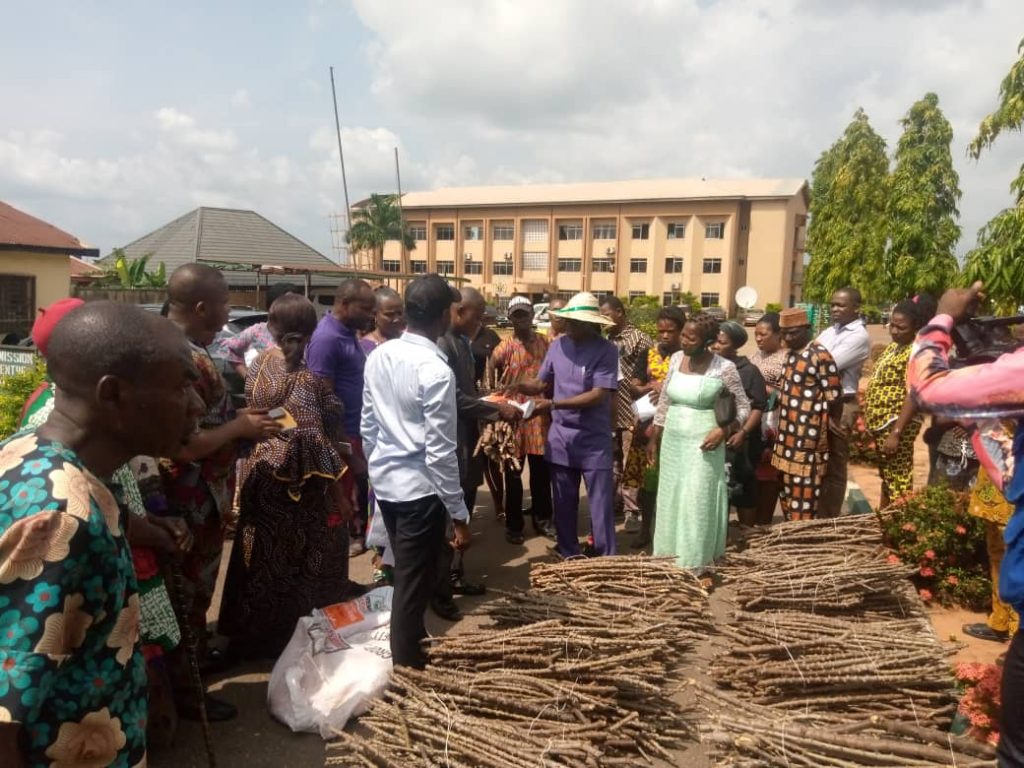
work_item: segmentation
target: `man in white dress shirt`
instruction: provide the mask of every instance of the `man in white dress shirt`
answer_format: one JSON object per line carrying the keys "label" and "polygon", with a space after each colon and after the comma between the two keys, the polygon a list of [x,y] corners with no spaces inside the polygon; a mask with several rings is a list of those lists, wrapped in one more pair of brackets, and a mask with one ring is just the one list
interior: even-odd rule
{"label": "man in white dress shirt", "polygon": [[424,668],[427,659],[421,643],[426,634],[424,613],[438,581],[438,551],[443,544],[449,516],[456,532],[452,546],[461,551],[470,545],[469,516],[461,487],[457,450],[456,382],[453,373],[435,342],[448,330],[451,304],[460,297],[439,275],[425,275],[410,282],[405,293],[406,330],[400,338],[381,346],[366,360],[361,430],[366,452],[370,479],[394,553],[394,591],[391,618],[391,650],[394,665]]}
{"label": "man in white dress shirt", "polygon": [[856,288],[846,287],[834,292],[831,302],[832,325],[820,334],[816,341],[832,354],[841,377],[843,389],[843,408],[840,420],[831,422],[829,433],[829,460],[819,499],[818,517],[832,517],[841,514],[846,495],[849,454],[849,438],[859,411],[857,393],[863,367],[870,354],[870,338],[860,314],[861,294]]}

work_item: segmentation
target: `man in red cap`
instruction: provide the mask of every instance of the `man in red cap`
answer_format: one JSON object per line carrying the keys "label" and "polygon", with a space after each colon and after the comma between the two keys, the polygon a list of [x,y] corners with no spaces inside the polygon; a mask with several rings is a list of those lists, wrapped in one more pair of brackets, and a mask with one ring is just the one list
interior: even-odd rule
{"label": "man in red cap", "polygon": [[[74,309],[84,304],[83,300],[75,298],[63,298],[40,310],[31,332],[31,337],[36,348],[43,357],[47,356],[48,343],[51,335],[58,322],[66,315]],[[21,415],[21,422],[27,426],[34,427],[42,423],[49,411],[41,412],[42,407],[49,401],[49,397],[42,397],[54,385],[48,380],[40,384],[38,388],[30,395],[23,408]],[[41,413],[39,424],[35,423],[33,416],[37,413]]]}

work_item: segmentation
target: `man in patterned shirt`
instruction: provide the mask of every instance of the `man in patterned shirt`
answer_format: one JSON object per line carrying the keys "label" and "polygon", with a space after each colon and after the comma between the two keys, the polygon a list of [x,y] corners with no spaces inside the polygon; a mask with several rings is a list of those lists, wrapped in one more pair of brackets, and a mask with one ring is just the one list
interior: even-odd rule
{"label": "man in patterned shirt", "polygon": [[615,458],[615,471],[617,500],[625,514],[625,531],[633,533],[638,532],[641,526],[637,489],[622,482],[625,459],[628,455],[637,421],[633,406],[630,378],[638,360],[645,357],[653,343],[652,339],[628,321],[625,307],[621,300],[614,296],[608,296],[602,299],[600,313],[614,323],[608,329],[607,338],[615,344],[619,352],[620,364],[618,392],[613,405],[613,418]]}
{"label": "man in patterned shirt", "polygon": [[841,379],[831,354],[811,338],[812,329],[806,311],[799,309],[785,309],[780,314],[780,328],[789,353],[781,383],[779,433],[771,463],[782,473],[782,491],[780,495],[784,517],[791,520],[812,519],[816,514],[829,459],[828,438],[830,420],[839,417],[843,405]]}
{"label": "man in patterned shirt", "polygon": [[59,393],[53,410],[43,425],[0,444],[0,686],[0,760],[5,768],[100,765],[127,768],[146,764],[146,669],[138,646],[140,611],[138,589],[118,501],[103,481],[135,455],[175,452],[190,438],[203,407],[191,384],[196,374],[184,336],[170,322],[133,306],[109,302],[92,302],[69,313],[55,328],[49,344],[48,368]]}

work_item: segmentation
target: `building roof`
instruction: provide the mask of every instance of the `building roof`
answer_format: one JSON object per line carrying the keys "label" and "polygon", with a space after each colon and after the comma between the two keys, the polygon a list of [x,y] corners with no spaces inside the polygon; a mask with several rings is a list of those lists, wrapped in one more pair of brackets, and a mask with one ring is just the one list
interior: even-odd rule
{"label": "building roof", "polygon": [[81,259],[75,256],[69,256],[71,280],[76,281],[81,281],[88,282],[102,274],[104,270],[96,265]]}
{"label": "building roof", "polygon": [[74,236],[44,221],[19,210],[8,204],[0,202],[0,250],[29,250],[33,251],[83,255],[98,255],[98,249],[89,247]]}
{"label": "building roof", "polygon": [[783,199],[806,193],[807,183],[804,179],[791,178],[769,179],[723,179],[677,178],[673,179],[641,179],[605,182],[445,188],[404,194],[402,200],[403,208],[473,207],[548,204],[615,203],[629,201],[752,199]]}
{"label": "building roof", "polygon": [[[183,264],[194,262],[273,266],[294,272],[341,272],[338,265],[316,250],[254,211],[222,208],[200,207],[166,224],[123,247],[126,257],[134,260],[150,253],[150,265],[164,264],[168,274]],[[242,270],[225,272],[230,285],[254,285],[256,272]],[[269,277],[271,283],[287,278]],[[102,261],[110,260],[114,254],[108,254]]]}

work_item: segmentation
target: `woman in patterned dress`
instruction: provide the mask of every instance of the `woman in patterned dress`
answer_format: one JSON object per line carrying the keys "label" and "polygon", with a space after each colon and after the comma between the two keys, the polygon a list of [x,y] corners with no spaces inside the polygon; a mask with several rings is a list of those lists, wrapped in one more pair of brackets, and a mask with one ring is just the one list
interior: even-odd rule
{"label": "woman in patterned dress", "polygon": [[653,554],[675,556],[678,566],[701,573],[725,552],[729,503],[725,472],[725,444],[728,429],[718,426],[713,403],[725,387],[735,398],[737,422],[743,423],[749,414],[749,403],[735,365],[709,350],[718,333],[718,321],[711,315],[699,313],[684,325],[681,338],[681,351],[672,356],[654,420],[655,424],[648,448],[649,459],[660,461]]}
{"label": "woman in patterned dress", "polygon": [[879,509],[884,509],[894,500],[913,490],[913,471],[914,445],[922,420],[907,392],[906,375],[912,345],[922,322],[916,306],[911,300],[898,302],[891,312],[889,327],[892,343],[886,347],[876,364],[864,396],[864,416],[866,427],[874,434],[879,445],[879,471],[882,481]]}
{"label": "woman in patterned dress", "polygon": [[219,631],[232,639],[232,650],[249,657],[276,657],[288,642],[298,619],[317,609],[349,598],[347,521],[352,509],[338,483],[344,467],[336,440],[341,433],[341,407],[328,384],[305,368],[304,353],[317,322],[315,308],[305,297],[289,294],[278,299],[270,310],[268,323],[278,346],[267,350],[250,366],[246,381],[246,396],[250,407],[270,410],[282,407],[295,422],[295,426],[257,444],[241,463],[239,474],[240,515],[223,594]]}
{"label": "woman in patterned dress", "polygon": [[[652,402],[656,405],[665,380],[668,374],[671,358],[680,348],[680,337],[685,320],[684,312],[679,307],[665,307],[658,313],[656,320],[656,344],[648,349],[647,354],[639,358],[632,373],[631,393],[635,400],[650,393]],[[650,422],[638,424],[627,459],[622,482],[625,487],[638,489],[637,499],[641,514],[641,528],[632,544],[633,548],[642,549],[649,545],[654,521],[658,480],[657,467],[649,464],[647,454],[648,435],[652,427]]]}
{"label": "woman in patterned dress", "polygon": [[755,508],[754,525],[771,525],[781,490],[780,472],[771,465],[772,448],[778,432],[779,402],[783,371],[788,355],[787,350],[783,348],[778,312],[764,313],[755,326],[754,337],[758,349],[748,359],[762,373],[768,392],[768,404],[762,419],[762,432],[763,450],[761,458],[755,469]]}

